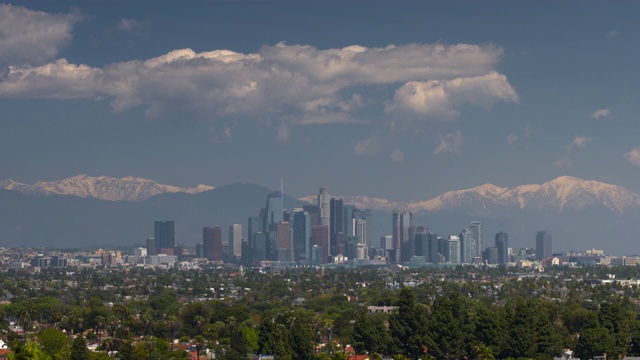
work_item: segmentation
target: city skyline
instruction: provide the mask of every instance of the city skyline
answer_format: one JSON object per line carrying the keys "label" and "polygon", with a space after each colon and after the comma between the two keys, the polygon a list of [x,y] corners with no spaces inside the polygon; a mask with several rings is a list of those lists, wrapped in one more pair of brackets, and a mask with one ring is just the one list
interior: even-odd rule
{"label": "city skyline", "polygon": [[143,177],[184,187],[204,183],[214,186],[248,181],[275,188],[282,177],[295,180],[288,186],[293,194],[305,195],[304,183],[326,184],[335,194],[363,195],[401,200],[429,199],[447,191],[491,183],[506,187],[547,181],[564,174],[618,184],[636,192],[640,150],[634,131],[638,103],[632,99],[640,83],[635,67],[639,32],[633,15],[640,7],[637,3],[592,3],[570,2],[465,4],[405,2],[401,5],[375,1],[365,8],[357,4],[276,2],[198,2],[191,6],[143,1],[119,7],[98,3],[16,1],[0,7],[3,38],[0,42],[0,100],[4,110],[0,142],[2,177],[30,183],[82,174]]}

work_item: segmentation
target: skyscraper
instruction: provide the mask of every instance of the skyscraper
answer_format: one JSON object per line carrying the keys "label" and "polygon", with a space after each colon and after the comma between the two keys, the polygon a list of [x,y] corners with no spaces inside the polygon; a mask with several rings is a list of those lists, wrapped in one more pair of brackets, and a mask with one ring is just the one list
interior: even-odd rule
{"label": "skyscraper", "polygon": [[155,238],[151,237],[152,238],[147,238],[146,244],[147,248],[147,253],[149,256],[153,255],[157,255],[156,251],[155,242]]}
{"label": "skyscraper", "polygon": [[268,195],[265,213],[265,217],[263,221],[264,231],[266,238],[266,258],[274,261],[278,260],[278,249],[277,228],[277,224],[283,221],[283,199],[281,191],[276,191]]}
{"label": "skyscraper", "polygon": [[552,256],[552,236],[550,232],[544,231],[538,231],[536,237],[536,259],[540,260],[548,258]]}
{"label": "skyscraper", "polygon": [[482,257],[483,253],[482,234],[482,226],[481,222],[477,221],[474,221],[470,223],[470,230],[473,235],[473,237],[475,244],[475,255],[473,256]]}
{"label": "skyscraper", "polygon": [[497,248],[498,256],[498,264],[506,264],[509,262],[508,249],[509,245],[508,244],[508,237],[507,233],[503,232],[498,232],[495,236],[495,247]]}
{"label": "skyscraper", "polygon": [[162,249],[171,249],[175,246],[174,237],[174,221],[155,221],[154,224],[155,252],[159,254]]}
{"label": "skyscraper", "polygon": [[411,236],[412,230],[412,213],[394,211],[392,215],[393,225],[393,230],[394,246],[396,250],[396,259],[389,259],[393,262],[408,262],[413,254],[411,246],[412,242]]}
{"label": "skyscraper", "polygon": [[229,226],[229,239],[228,239],[230,251],[235,259],[240,259],[242,254],[242,225],[238,224],[234,224]]}
{"label": "skyscraper", "polygon": [[476,255],[476,248],[475,239],[473,233],[469,229],[465,228],[460,234],[461,250],[461,263],[472,263],[473,259]]}
{"label": "skyscraper", "polygon": [[222,228],[218,226],[213,227],[203,227],[203,247],[204,257],[211,261],[222,261]]}
{"label": "skyscraper", "polygon": [[311,263],[311,249],[312,245],[311,238],[311,215],[302,209],[295,209],[293,215],[293,235],[294,261],[302,263]]}
{"label": "skyscraper", "polygon": [[340,234],[345,234],[346,231],[345,226],[344,205],[342,199],[331,198],[330,203],[330,227],[331,231],[330,236],[330,251],[332,255],[337,255],[338,238]]}
{"label": "skyscraper", "polygon": [[328,263],[328,257],[329,253],[328,249],[329,245],[329,236],[328,225],[316,225],[312,227],[312,239],[314,247],[318,246],[317,247],[321,249],[321,257],[318,259],[320,264]]}
{"label": "skyscraper", "polygon": [[447,239],[445,250],[446,254],[447,262],[452,263],[460,263],[460,241],[458,236],[452,235]]}
{"label": "skyscraper", "polygon": [[330,201],[331,199],[326,186],[322,186],[319,191],[317,199],[317,204],[319,209],[318,220],[320,225],[327,225],[328,233],[331,234],[331,212]]}

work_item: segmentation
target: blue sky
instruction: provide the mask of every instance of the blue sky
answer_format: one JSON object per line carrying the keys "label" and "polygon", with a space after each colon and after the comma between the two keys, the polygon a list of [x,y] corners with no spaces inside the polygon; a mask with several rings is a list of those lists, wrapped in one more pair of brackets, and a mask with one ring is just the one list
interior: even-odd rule
{"label": "blue sky", "polygon": [[639,88],[637,2],[536,2],[502,1],[472,2],[399,1],[307,2],[302,1],[186,2],[162,1],[64,2],[26,1],[0,5],[0,178],[28,182],[59,179],[78,174],[145,177],[164,183],[186,186],[202,183],[218,186],[235,182],[253,182],[276,189],[284,177],[285,190],[297,196],[315,193],[320,185],[327,185],[332,194],[384,197],[396,200],[427,199],[448,191],[490,183],[505,186],[545,182],[563,174],[609,182],[640,192],[640,140],[637,122]]}

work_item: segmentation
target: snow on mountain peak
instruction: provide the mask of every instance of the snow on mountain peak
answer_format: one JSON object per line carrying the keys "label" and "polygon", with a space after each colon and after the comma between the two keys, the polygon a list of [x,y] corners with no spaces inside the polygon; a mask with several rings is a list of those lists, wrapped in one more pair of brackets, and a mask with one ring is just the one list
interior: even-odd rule
{"label": "snow on mountain peak", "polygon": [[30,195],[70,195],[82,197],[90,197],[103,200],[116,201],[124,200],[129,201],[141,201],[153,196],[164,193],[174,193],[183,192],[193,194],[205,191],[211,190],[215,187],[201,184],[193,188],[185,188],[160,184],[148,179],[138,178],[129,176],[118,179],[106,176],[102,176],[92,177],[85,174],[81,174],[69,178],[53,181],[43,181],[32,184],[24,184],[9,180],[0,182],[0,188],[8,190],[13,190]]}

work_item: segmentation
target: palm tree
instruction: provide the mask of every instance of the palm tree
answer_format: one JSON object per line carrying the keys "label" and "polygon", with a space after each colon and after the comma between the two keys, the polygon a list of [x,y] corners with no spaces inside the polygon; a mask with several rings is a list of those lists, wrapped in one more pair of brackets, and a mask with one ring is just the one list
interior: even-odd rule
{"label": "palm tree", "polygon": [[176,317],[177,316],[171,315],[168,317],[168,323],[171,339],[171,351],[175,350],[174,349],[174,345],[175,333],[179,324]]}

